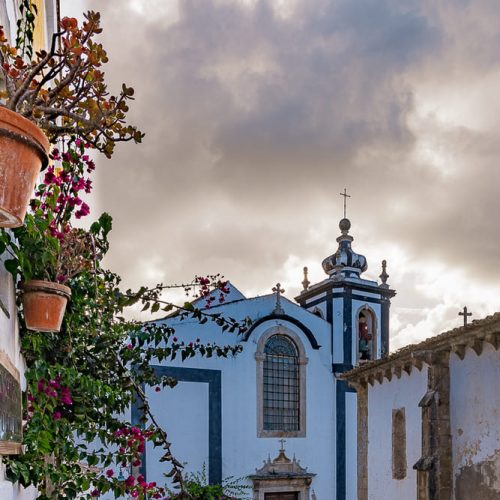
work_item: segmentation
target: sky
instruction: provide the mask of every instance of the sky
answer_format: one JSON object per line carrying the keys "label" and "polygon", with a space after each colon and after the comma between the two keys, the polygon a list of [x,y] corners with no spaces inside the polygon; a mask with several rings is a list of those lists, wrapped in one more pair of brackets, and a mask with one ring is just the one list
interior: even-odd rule
{"label": "sky", "polygon": [[107,265],[123,276],[125,286],[189,281],[195,274],[221,273],[246,295],[268,294],[279,281],[291,300],[300,292],[303,266],[308,266],[311,283],[325,279],[321,261],[336,251],[343,200],[339,193],[348,188],[347,216],[352,222],[353,249],[368,259],[367,279],[377,279],[382,258],[388,260],[389,285],[398,291],[391,308],[392,350],[463,324],[458,314],[465,304],[477,320],[500,309],[500,195],[500,23],[497,0],[405,0],[146,0],[61,0],[63,15],[79,15],[86,9],[100,10],[104,30],[100,38],[111,59],[105,71],[111,89],[117,90],[124,81],[135,88],[136,101],[130,107],[129,120],[147,134],[142,145],[120,144],[111,160],[99,158],[92,214],[108,211],[115,219]]}

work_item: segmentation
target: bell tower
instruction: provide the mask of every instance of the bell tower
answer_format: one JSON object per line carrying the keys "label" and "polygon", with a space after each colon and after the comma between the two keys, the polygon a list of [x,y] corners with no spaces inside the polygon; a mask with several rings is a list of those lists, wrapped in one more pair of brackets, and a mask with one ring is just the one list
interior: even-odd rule
{"label": "bell tower", "polygon": [[334,452],[336,459],[336,491],[335,500],[346,500],[347,490],[352,491],[353,485],[347,482],[347,478],[356,474],[355,452],[356,448],[355,431],[357,416],[355,390],[335,376],[360,364],[386,356],[389,352],[389,314],[391,298],[397,293],[387,285],[386,261],[382,261],[382,272],[380,276],[381,282],[364,279],[361,274],[367,269],[367,259],[352,249],[353,238],[349,233],[352,223],[345,217],[345,200],[347,195],[344,189],[344,217],[339,224],[340,234],[336,239],[338,246],[335,252],[323,260],[322,266],[328,277],[321,282],[311,285],[307,277],[306,268],[302,291],[295,299],[302,307],[320,316],[331,324],[330,339],[320,339],[321,346],[330,349],[335,400],[335,410],[336,442]]}
{"label": "bell tower", "polygon": [[332,363],[335,372],[343,372],[360,363],[386,356],[389,351],[389,320],[390,300],[396,294],[387,283],[386,260],[382,264],[381,282],[364,279],[361,275],[367,268],[367,260],[364,256],[355,252],[352,248],[353,237],[349,233],[352,223],[346,218],[342,218],[339,224],[341,234],[337,238],[338,247],[336,252],[324,259],[322,266],[328,278],[311,286],[307,279],[303,282],[304,288],[296,300],[303,307],[313,312],[319,312],[331,325],[331,336],[330,340]]}

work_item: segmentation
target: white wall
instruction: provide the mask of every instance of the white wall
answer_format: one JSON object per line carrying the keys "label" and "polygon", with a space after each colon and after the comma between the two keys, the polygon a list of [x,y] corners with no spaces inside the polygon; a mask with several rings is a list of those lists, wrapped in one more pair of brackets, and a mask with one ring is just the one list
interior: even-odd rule
{"label": "white wall", "polygon": [[[20,343],[17,321],[17,310],[15,300],[15,291],[11,275],[6,271],[3,264],[3,260],[0,260],[0,299],[9,312],[10,318],[5,314],[3,310],[0,310],[0,351],[8,357],[12,364],[16,367],[20,374],[22,388],[25,389],[24,370],[24,362],[20,354]],[[37,497],[33,489],[28,490],[18,487],[5,479],[5,471],[3,466],[0,462],[0,500],[27,500]]]}
{"label": "white wall", "polygon": [[[421,408],[417,405],[427,390],[427,368],[425,364],[421,372],[414,368],[410,375],[403,372],[400,379],[394,376],[390,382],[386,379],[380,385],[377,381],[373,387],[368,384],[368,496],[369,500],[394,499],[412,500],[416,498],[416,472],[412,467],[421,456]],[[392,409],[405,408],[406,424],[406,447],[407,469],[406,478],[401,480],[392,479]]]}
{"label": "white wall", "polygon": [[[183,362],[168,363],[175,366],[222,370],[222,442],[223,456],[222,471],[223,477],[231,476],[242,477],[254,473],[256,468],[260,468],[269,455],[273,458],[277,456],[280,445],[279,438],[257,438],[257,423],[256,404],[257,400],[255,352],[260,335],[278,324],[284,325],[299,337],[305,349],[307,358],[306,437],[286,438],[286,454],[291,458],[295,455],[303,467],[307,467],[310,472],[317,474],[311,486],[319,499],[332,499],[335,489],[335,407],[334,380],[331,372],[330,335],[330,325],[316,316],[284,299],[282,303],[286,313],[299,319],[313,331],[322,348],[315,351],[304,333],[297,327],[285,321],[272,320],[258,326],[247,341],[242,343],[244,351],[235,358],[225,359],[214,358],[204,359],[199,357]],[[173,448],[179,460],[200,465],[206,456],[205,437],[199,447],[200,438],[198,434],[191,434],[187,431],[193,424],[193,416],[187,414],[180,427],[172,429]],[[175,325],[177,339],[189,341],[200,337],[203,342],[236,343],[240,340],[235,334],[220,333],[220,329],[210,323],[200,326],[193,322],[181,322]],[[249,316],[254,319],[271,313],[275,305],[275,299],[272,295],[226,305],[220,309],[225,315],[237,318]],[[157,399],[152,407],[154,412],[163,415],[168,409],[168,396],[163,400]],[[205,396],[201,396],[192,403],[207,407]],[[148,463],[152,462],[148,456]]]}
{"label": "white wall", "polygon": [[452,434],[453,474],[457,500],[465,499],[472,492],[483,500],[500,496],[500,351],[495,351],[490,344],[485,343],[481,355],[477,356],[475,352],[468,348],[463,361],[453,354],[450,358],[450,413]]}

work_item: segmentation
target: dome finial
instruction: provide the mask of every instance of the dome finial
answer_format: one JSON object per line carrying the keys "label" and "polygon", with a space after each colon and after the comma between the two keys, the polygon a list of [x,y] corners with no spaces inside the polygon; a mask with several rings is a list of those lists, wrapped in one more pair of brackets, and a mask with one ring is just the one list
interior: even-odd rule
{"label": "dome finial", "polygon": [[362,255],[356,253],[352,250],[351,245],[353,238],[349,233],[351,226],[351,222],[346,216],[346,199],[351,196],[347,194],[346,188],[344,188],[344,192],[339,194],[344,197],[344,218],[340,220],[339,225],[341,235],[336,239],[339,245],[337,251],[332,255],[326,258],[322,263],[324,271],[333,279],[340,280],[345,277],[359,277],[361,273],[367,269],[367,265],[366,258]]}

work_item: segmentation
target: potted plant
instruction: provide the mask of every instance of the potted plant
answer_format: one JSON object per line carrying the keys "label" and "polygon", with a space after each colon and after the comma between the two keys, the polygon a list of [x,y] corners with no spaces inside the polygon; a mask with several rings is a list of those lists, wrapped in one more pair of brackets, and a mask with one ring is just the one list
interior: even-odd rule
{"label": "potted plant", "polygon": [[47,332],[59,331],[62,321],[66,305],[71,296],[71,290],[67,284],[81,273],[92,271],[96,258],[105,250],[101,230],[107,226],[102,220],[91,227],[90,231],[71,226],[73,217],[80,219],[90,213],[90,208],[82,199],[82,193],[91,193],[92,183],[88,175],[94,168],[94,163],[87,153],[85,144],[79,139],[75,139],[67,145],[67,149],[63,154],[54,148],[50,156],[51,160],[61,166],[49,165],[42,182],[38,186],[31,202],[31,211],[26,215],[24,225],[9,231],[1,230],[0,235],[0,253],[7,252],[9,258],[4,262],[8,271],[21,280],[21,293],[25,323],[28,329]]}
{"label": "potted plant", "polygon": [[49,142],[56,143],[59,138],[74,135],[80,137],[84,143],[111,157],[116,142],[133,140],[139,143],[144,135],[124,120],[128,110],[127,101],[133,98],[133,90],[124,84],[118,96],[109,96],[101,67],[108,59],[102,45],[94,41],[94,36],[101,32],[99,13],[88,12],[81,28],[75,18],[62,18],[59,31],[53,35],[49,50],[37,52],[32,60],[24,61],[25,51],[21,52],[9,44],[1,27],[0,32],[0,227],[16,227],[22,224],[40,167],[46,166]]}

